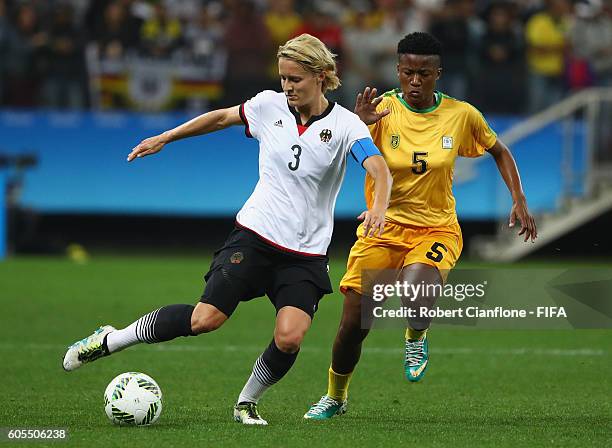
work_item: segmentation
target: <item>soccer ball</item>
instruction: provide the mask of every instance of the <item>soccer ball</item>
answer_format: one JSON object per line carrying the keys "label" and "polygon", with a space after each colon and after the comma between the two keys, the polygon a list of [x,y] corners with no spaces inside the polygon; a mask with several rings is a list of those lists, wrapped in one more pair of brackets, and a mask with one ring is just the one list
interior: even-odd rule
{"label": "soccer ball", "polygon": [[127,372],[119,375],[112,380],[107,387],[104,394],[105,410],[106,414],[113,423],[121,425],[149,425],[156,422],[162,412],[162,393],[158,384],[149,376],[143,373],[135,372]]}

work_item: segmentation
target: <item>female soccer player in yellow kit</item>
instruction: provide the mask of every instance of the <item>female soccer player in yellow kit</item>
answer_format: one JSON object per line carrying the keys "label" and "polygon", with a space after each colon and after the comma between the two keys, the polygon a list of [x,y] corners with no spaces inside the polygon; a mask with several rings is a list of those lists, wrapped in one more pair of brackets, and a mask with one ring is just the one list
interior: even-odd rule
{"label": "female soccer player in yellow kit", "polygon": [[[393,184],[383,235],[366,237],[361,226],[357,232],[358,239],[351,250],[347,265],[347,271],[339,285],[345,297],[342,318],[334,344],[327,392],[303,417],[313,419],[326,419],[345,412],[349,381],[360,356],[362,342],[370,330],[362,325],[362,310],[371,294],[362,275],[363,270],[392,270],[401,284],[443,285],[449,270],[453,268],[462,251],[462,237],[455,210],[455,200],[452,193],[453,168],[456,157],[480,157],[486,152],[492,155],[513,199],[510,221],[511,228],[517,219],[521,222],[520,236],[533,241],[537,235],[535,222],[528,209],[515,162],[509,150],[497,137],[478,110],[469,104],[434,90],[441,73],[441,44],[428,33],[412,33],[398,43],[398,73],[400,88],[376,98],[376,89],[367,89],[357,97],[355,111],[369,127],[373,140],[384,156],[393,176]],[[405,375],[413,383],[423,378],[428,363],[428,348],[426,331],[432,319],[418,317],[409,320],[406,335]],[[432,307],[436,298],[421,293],[412,304],[417,309],[421,306]],[[368,204],[372,202],[373,184],[371,178],[366,177],[366,199]]]}

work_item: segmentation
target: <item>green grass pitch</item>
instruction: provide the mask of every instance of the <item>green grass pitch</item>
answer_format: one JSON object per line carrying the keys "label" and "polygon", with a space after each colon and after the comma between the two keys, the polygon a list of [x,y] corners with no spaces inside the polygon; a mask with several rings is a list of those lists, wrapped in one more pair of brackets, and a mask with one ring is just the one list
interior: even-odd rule
{"label": "green grass pitch", "polygon": [[[302,415],[325,391],[331,344],[337,328],[341,304],[339,293],[325,297],[295,365],[287,376],[267,393],[260,405],[261,414],[271,423],[269,427],[244,427],[231,421],[232,406],[255,360],[271,339],[274,311],[266,298],[242,304],[229,322],[216,333],[154,345],[141,345],[68,374],[60,368],[65,346],[105,323],[122,327],[148,311],[165,304],[195,302],[202,290],[202,276],[208,266],[208,259],[169,257],[101,257],[81,266],[65,259],[19,258],[0,263],[0,302],[2,306],[0,332],[0,428],[66,427],[69,432],[69,441],[35,446],[133,447],[142,446],[202,447],[237,446],[336,447],[377,446],[453,446],[612,446],[612,331],[500,331],[433,329],[430,333],[431,360],[428,372],[422,383],[410,384],[402,377],[403,333],[396,330],[372,331],[352,383],[348,414],[325,422],[303,421]],[[143,371],[157,380],[164,392],[164,410],[158,423],[148,428],[113,427],[103,412],[103,390],[114,376],[125,371]],[[344,260],[336,259],[330,269],[335,285],[342,273]]]}

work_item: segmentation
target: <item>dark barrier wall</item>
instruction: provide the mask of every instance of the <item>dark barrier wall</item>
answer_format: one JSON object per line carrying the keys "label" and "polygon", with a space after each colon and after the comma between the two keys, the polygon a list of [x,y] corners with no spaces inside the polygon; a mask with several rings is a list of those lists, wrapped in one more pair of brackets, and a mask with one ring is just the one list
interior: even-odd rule
{"label": "dark barrier wall", "polygon": [[[64,254],[69,244],[76,243],[95,253],[109,252],[115,254],[146,253],[189,253],[199,257],[210,257],[213,251],[221,246],[233,226],[233,218],[207,218],[118,215],[75,215],[37,214],[25,216],[26,222],[22,221],[22,233],[17,250],[21,253],[45,253]],[[553,259],[573,257],[593,261],[608,259],[612,256],[610,245],[603,239],[612,225],[612,213],[608,213],[540,249],[530,257]],[[354,219],[337,219],[329,252],[333,256],[346,257],[351,246],[355,240],[355,232],[358,222]],[[464,241],[463,260],[468,259],[473,236],[491,235],[495,232],[498,224],[493,221],[462,220],[461,225]]]}

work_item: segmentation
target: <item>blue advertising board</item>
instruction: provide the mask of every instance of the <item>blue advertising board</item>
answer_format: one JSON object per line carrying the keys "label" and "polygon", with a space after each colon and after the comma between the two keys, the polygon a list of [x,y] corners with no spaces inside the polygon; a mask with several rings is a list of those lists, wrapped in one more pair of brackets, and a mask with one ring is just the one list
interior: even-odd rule
{"label": "blue advertising board", "polygon": [[[34,153],[38,159],[37,166],[27,171],[20,200],[23,205],[47,213],[98,213],[153,214],[206,216],[232,216],[238,211],[255,186],[258,176],[258,141],[245,137],[243,128],[235,127],[201,137],[186,139],[167,146],[159,155],[127,164],[126,157],[131,149],[143,139],[172,127],[190,118],[187,114],[84,113],[26,112],[0,110],[0,153]],[[563,189],[561,171],[562,166],[563,132],[560,124],[553,124],[514,145],[512,149],[518,164],[531,209],[535,212],[551,211],[556,208]],[[492,158],[488,155],[477,159],[457,159],[454,188],[460,219],[495,219],[509,213],[510,199]],[[364,209],[363,186],[364,170],[351,159],[348,163],[347,175],[337,203],[336,217],[354,217]],[[575,146],[579,150],[574,172],[579,180],[585,166],[580,154],[584,153],[584,132],[578,125]],[[498,134],[517,122],[517,118],[487,117]]]}

